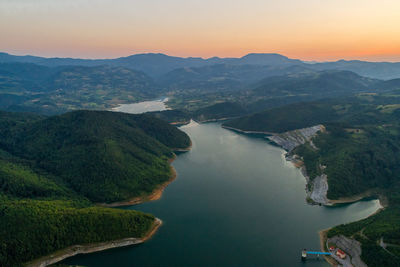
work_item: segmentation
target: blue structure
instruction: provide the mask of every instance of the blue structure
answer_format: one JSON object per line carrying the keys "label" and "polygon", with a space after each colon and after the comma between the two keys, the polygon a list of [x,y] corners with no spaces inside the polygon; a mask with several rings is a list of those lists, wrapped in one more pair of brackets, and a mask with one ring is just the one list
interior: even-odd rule
{"label": "blue structure", "polygon": [[313,255],[317,255],[319,258],[319,255],[331,255],[331,253],[330,252],[326,252],[312,251],[308,251],[305,249],[303,249],[301,257],[302,260],[305,261],[307,257],[307,254]]}
{"label": "blue structure", "polygon": [[310,251],[306,251],[307,254],[322,255],[331,255],[331,253],[329,252],[324,252]]}

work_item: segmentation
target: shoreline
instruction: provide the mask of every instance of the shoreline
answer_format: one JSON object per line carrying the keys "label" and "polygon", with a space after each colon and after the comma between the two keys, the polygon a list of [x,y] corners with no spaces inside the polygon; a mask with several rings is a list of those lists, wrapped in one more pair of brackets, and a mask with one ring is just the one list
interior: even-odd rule
{"label": "shoreline", "polygon": [[[320,241],[320,247],[321,251],[325,252],[329,252],[326,247],[327,237],[327,233],[333,228],[337,226],[332,226],[332,227],[325,229],[322,230],[318,232]],[[365,218],[363,219],[366,219],[377,214],[383,210],[388,206],[387,200],[385,196],[380,194],[378,199],[381,206],[381,208],[380,208],[373,213],[369,215]],[[324,255],[324,259],[333,267],[339,266],[336,260],[330,256]],[[353,201],[351,202],[340,202],[341,204],[344,203],[352,203],[357,201]],[[362,197],[360,200],[363,199]]]}
{"label": "shoreline", "polygon": [[[193,119],[193,118],[188,121],[184,121],[180,122],[178,121],[174,122],[170,122],[171,125],[177,126],[177,127],[186,125],[190,123],[191,121],[192,120],[197,123],[202,124],[200,123],[205,123],[218,122],[230,120],[233,119],[238,118],[240,117],[237,116],[233,117],[227,117],[216,119],[198,120]],[[221,126],[224,127],[226,126]]]}
{"label": "shoreline", "polygon": [[122,247],[140,244],[150,239],[157,231],[162,224],[162,220],[155,218],[153,225],[146,235],[140,238],[134,238],[134,237],[96,243],[92,243],[81,245],[74,245],[61,250],[56,251],[46,256],[37,259],[30,262],[26,263],[26,266],[31,267],[43,267],[54,264],[63,260],[70,257],[75,256],[79,254],[87,254],[101,251],[109,249]]}
{"label": "shoreline", "polygon": [[[135,238],[133,237],[97,243],[92,243],[84,245],[74,245],[54,252],[49,255],[41,257],[25,264],[31,267],[44,267],[61,261],[67,258],[80,254],[88,254],[114,248],[129,246],[142,243],[150,239],[157,231],[162,224],[162,220],[155,218],[153,225],[146,235],[140,238]],[[161,184],[151,193],[145,196],[136,197],[128,201],[116,202],[108,204],[106,203],[97,203],[96,206],[109,207],[115,207],[136,205],[147,201],[151,201],[160,199],[165,188],[176,179],[177,173],[175,169],[171,164],[177,157],[174,153],[172,158],[168,159],[168,163],[170,167],[171,173],[169,180]],[[192,146],[192,141],[187,148],[174,151],[189,151]]]}
{"label": "shoreline", "polygon": [[[26,266],[33,267],[43,267],[54,264],[70,257],[80,254],[87,254],[101,251],[109,249],[140,244],[150,239],[157,231],[162,224],[162,220],[155,218],[153,225],[143,237],[139,238],[132,237],[97,243],[93,243],[82,245],[73,245],[26,263]],[[173,157],[167,160],[170,167],[171,173],[169,180],[157,186],[150,194],[143,196],[133,198],[127,201],[116,202],[107,204],[108,203],[98,203],[94,205],[104,207],[116,207],[136,205],[147,201],[151,201],[160,199],[165,188],[176,179],[177,173],[175,169],[171,164],[177,157],[175,153],[173,153]],[[186,149],[176,149],[173,151],[180,151],[185,152],[190,150],[192,146],[192,141]]]}
{"label": "shoreline", "polygon": [[275,135],[276,133],[269,132],[257,131],[247,131],[232,127],[223,125],[221,125],[221,127],[227,129],[235,131],[240,133],[247,134],[260,134],[271,135]]}
{"label": "shoreline", "polygon": [[[96,204],[97,206],[114,208],[115,207],[120,207],[137,205],[146,202],[150,201],[154,201],[160,199],[165,188],[176,179],[177,175],[177,173],[175,169],[172,165],[170,165],[171,175],[169,179],[163,183],[159,185],[149,194],[132,198],[128,200],[110,203],[98,203]],[[173,158],[169,159],[168,162],[170,164],[176,159],[176,155],[174,154]]]}
{"label": "shoreline", "polygon": [[177,127],[183,126],[188,124],[190,123],[190,119],[189,121],[185,121],[179,122],[180,121],[173,122],[168,123]]}
{"label": "shoreline", "polygon": [[[387,198],[383,194],[378,191],[380,189],[373,188],[375,189],[370,189],[362,193],[347,197],[343,197],[336,199],[327,199],[327,203],[322,205],[327,206],[334,206],[340,204],[349,204],[357,202],[370,197],[377,196],[378,201],[379,200],[382,207],[386,208],[388,204]],[[308,185],[310,181],[303,161],[298,159],[298,155],[295,154],[289,157],[286,151],[286,155],[284,152],[284,158],[288,161],[292,163],[292,165],[300,170],[306,181],[306,189],[307,197],[310,192],[308,190]]]}
{"label": "shoreline", "polygon": [[327,206],[334,206],[338,204],[349,204],[353,203],[372,197],[376,196],[379,201],[382,208],[386,208],[388,205],[388,201],[386,197],[382,194],[376,191],[376,189],[371,189],[364,192],[363,193],[348,197],[344,197],[337,199],[333,199],[335,200],[328,199],[328,203]]}
{"label": "shoreline", "polygon": [[[97,206],[106,207],[112,207],[110,208],[116,207],[131,206],[140,204],[149,201],[154,201],[160,199],[165,188],[177,178],[177,173],[174,167],[171,165],[173,161],[177,158],[176,154],[174,153],[172,158],[168,159],[168,163],[170,167],[171,173],[171,175],[169,179],[163,183],[159,185],[149,194],[132,198],[128,200],[110,203],[96,203]],[[172,149],[173,151],[180,152],[189,152],[192,147],[192,142],[190,139],[190,144],[187,148],[179,149]]]}
{"label": "shoreline", "polygon": [[[330,229],[332,229],[333,228],[328,228],[318,232],[320,241],[320,245],[321,251],[325,252],[329,252],[326,248],[327,234]],[[338,266],[338,262],[333,258],[332,257],[327,255],[323,255],[324,259],[333,267],[334,267]]]}
{"label": "shoreline", "polygon": [[[225,121],[241,117],[239,116],[236,116],[232,117],[227,117],[215,119],[199,120],[198,121],[194,119],[193,120],[198,123],[202,123],[215,122]],[[224,127],[223,125],[222,127]]]}
{"label": "shoreline", "polygon": [[[175,152],[187,152],[191,150],[193,145],[192,141],[190,139],[190,143],[188,147],[184,148],[173,148],[172,150]],[[170,165],[176,158],[176,155],[175,155],[172,161],[169,162]]]}
{"label": "shoreline", "polygon": [[[378,189],[374,188],[366,191],[362,193],[348,197],[343,197],[336,199],[327,199],[327,203],[322,205],[327,206],[334,206],[342,204],[348,204],[357,202],[367,198],[377,196],[377,198],[381,207],[373,213],[369,215],[364,219],[368,218],[377,214],[383,210],[388,207],[388,200],[386,196]],[[310,193],[308,187],[310,181],[305,168],[303,160],[299,160],[297,155],[291,155],[289,158],[287,152],[283,154],[286,160],[291,162],[294,167],[300,169],[301,172],[306,181],[306,188],[307,200]],[[336,227],[336,225],[329,228],[318,231],[321,251],[325,252],[329,252],[327,248],[327,234],[332,228]],[[331,256],[323,255],[323,257],[326,261],[329,264],[333,267],[341,265]],[[316,204],[314,201],[308,204]]]}

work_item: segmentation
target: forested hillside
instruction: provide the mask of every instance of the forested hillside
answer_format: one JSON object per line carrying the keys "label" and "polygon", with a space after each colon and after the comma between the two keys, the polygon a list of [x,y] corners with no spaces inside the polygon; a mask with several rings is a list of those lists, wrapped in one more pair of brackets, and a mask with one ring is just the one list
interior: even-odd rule
{"label": "forested hillside", "polygon": [[[346,225],[335,227],[329,232],[329,236],[341,234],[357,239],[362,243],[362,259],[370,266],[398,266],[400,254],[398,247],[400,243],[400,215],[399,195],[400,181],[399,155],[400,147],[400,96],[396,90],[380,94],[359,94],[353,97],[328,99],[322,101],[307,103],[298,103],[276,108],[227,122],[223,125],[246,130],[273,132],[282,132],[322,124],[326,127],[326,131],[320,133],[309,142],[294,149],[290,154],[296,154],[303,162],[308,175],[312,181],[316,177],[322,174],[327,174],[329,187],[327,196],[330,200],[364,194],[374,197],[381,196],[388,199],[389,208],[365,220]],[[380,246],[381,239],[388,244],[386,250]]]}
{"label": "forested hillside", "polygon": [[342,122],[351,125],[371,125],[389,123],[397,120],[399,111],[400,96],[399,91],[387,91],[383,93],[360,93],[353,96],[323,99],[316,101],[294,103],[274,108],[267,109],[264,111],[244,116],[227,122],[222,125],[248,131],[258,131],[278,133],[330,122]]}
{"label": "forested hillside", "polygon": [[0,266],[18,266],[23,263],[71,245],[114,240],[127,237],[143,237],[154,225],[154,216],[135,211],[96,207],[93,202],[110,202],[148,194],[160,184],[171,178],[171,172],[168,160],[173,157],[172,148],[185,148],[191,144],[187,135],[167,123],[148,115],[133,115],[114,112],[77,111],[48,118],[29,114],[0,112],[0,214],[0,239],[2,243],[0,249]]}
{"label": "forested hillside", "polygon": [[362,251],[361,258],[369,266],[399,266],[400,248],[400,194],[400,187],[396,185],[386,192],[389,202],[389,206],[377,214],[360,221],[342,225],[332,228],[328,233],[328,237],[330,237],[341,234],[358,240],[362,246]]}
{"label": "forested hillside", "polygon": [[127,211],[123,210],[90,206],[89,204],[63,200],[7,199],[2,198],[0,210],[0,236],[2,245],[0,249],[0,266],[22,266],[23,263],[72,245],[83,244],[115,240],[127,237],[143,237],[151,228],[154,222],[154,216],[131,210]]}
{"label": "forested hillside", "polygon": [[253,65],[217,64],[200,67],[188,67],[176,69],[164,75],[157,80],[158,83],[172,90],[178,89],[183,93],[188,90],[200,93],[222,91],[229,91],[242,89],[246,89],[254,84],[267,77],[305,72],[309,70],[304,66],[290,66],[284,65],[280,66],[270,65]]}
{"label": "forested hillside", "polygon": [[310,95],[323,95],[325,98],[335,96],[335,97],[339,96],[348,95],[351,93],[363,92],[375,87],[380,81],[360,76],[352,72],[346,71],[322,71],[320,72],[309,72],[268,78],[259,82],[259,86],[254,89],[254,94],[264,95],[266,94],[276,96],[283,96],[287,94],[294,94],[299,95],[303,94]]}
{"label": "forested hillside", "polygon": [[150,116],[142,115],[133,115],[111,112],[78,111],[58,116],[52,117],[29,124],[19,126],[3,134],[0,143],[1,147],[8,152],[21,158],[28,160],[38,167],[60,177],[76,191],[94,201],[108,202],[122,200],[150,192],[159,184],[169,179],[170,173],[167,159],[173,156],[170,148],[184,148],[189,146],[190,142],[187,136],[176,128]]}
{"label": "forested hillside", "polygon": [[330,123],[326,125],[326,133],[320,133],[317,137],[313,139],[313,144],[319,149],[316,149],[307,144],[297,148],[292,152],[302,157],[308,174],[311,179],[323,173],[327,174],[329,183],[328,199],[337,199],[341,197],[347,197],[362,193],[370,189],[387,189],[400,182],[400,167],[398,164],[400,157],[398,152],[400,148],[399,124],[393,125],[370,126],[364,125],[347,125]]}
{"label": "forested hillside", "polygon": [[235,128],[246,131],[254,131],[278,133],[312,126],[329,121],[336,118],[336,112],[333,107],[322,103],[298,103],[271,109],[265,111],[229,121],[223,124],[225,126]]}

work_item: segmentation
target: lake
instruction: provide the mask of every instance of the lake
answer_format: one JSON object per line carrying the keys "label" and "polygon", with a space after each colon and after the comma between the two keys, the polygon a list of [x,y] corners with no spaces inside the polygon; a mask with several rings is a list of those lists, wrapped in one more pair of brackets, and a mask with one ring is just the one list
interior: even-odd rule
{"label": "lake", "polygon": [[306,203],[305,180],[300,171],[284,159],[284,150],[267,143],[264,139],[245,136],[222,128],[219,123],[202,124],[192,123],[181,128],[189,135],[193,143],[192,151],[179,155],[173,164],[178,174],[177,179],[167,187],[161,199],[127,208],[152,213],[163,221],[163,225],[151,240],[143,244],[73,257],[63,262],[88,266],[329,266],[323,259],[311,258],[304,264],[300,259],[302,249],[319,250],[319,242],[318,231],[336,225],[361,219],[375,212],[381,206],[377,200],[363,201],[338,207],[311,206]]}
{"label": "lake", "polygon": [[166,110],[169,108],[165,105],[168,100],[168,98],[164,98],[162,99],[150,101],[145,101],[137,103],[129,104],[122,104],[117,107],[110,109],[113,111],[135,114],[146,113],[144,112],[161,111]]}

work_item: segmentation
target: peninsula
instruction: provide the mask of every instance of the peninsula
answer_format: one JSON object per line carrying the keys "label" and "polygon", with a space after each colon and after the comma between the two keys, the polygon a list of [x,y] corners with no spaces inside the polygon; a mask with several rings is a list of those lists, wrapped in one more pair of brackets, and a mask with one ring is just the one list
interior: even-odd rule
{"label": "peninsula", "polygon": [[151,215],[136,211],[101,207],[94,204],[99,202],[110,203],[140,197],[144,200],[158,198],[163,188],[177,175],[170,164],[174,157],[173,149],[184,149],[190,146],[190,140],[186,134],[167,123],[147,115],[133,115],[115,112],[99,111],[77,111],[57,116],[47,117],[18,113],[0,112],[0,157],[1,207],[0,234],[3,245],[0,251],[0,263],[9,267],[41,258],[33,262],[33,266],[44,266],[79,253],[88,253],[109,248],[140,243],[151,237],[161,224],[160,220]]}

